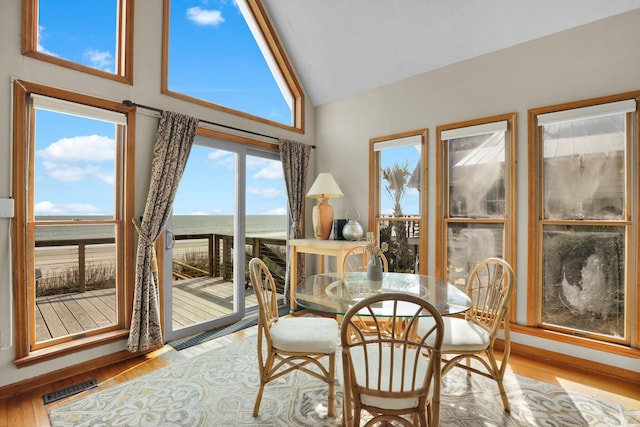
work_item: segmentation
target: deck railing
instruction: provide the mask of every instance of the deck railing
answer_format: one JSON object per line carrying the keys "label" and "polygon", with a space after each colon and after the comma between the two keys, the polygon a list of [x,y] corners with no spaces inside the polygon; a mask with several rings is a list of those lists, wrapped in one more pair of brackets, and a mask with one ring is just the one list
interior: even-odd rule
{"label": "deck railing", "polygon": [[[189,235],[175,235],[175,241],[192,241],[197,243],[187,245],[188,249],[180,249],[183,253],[188,251],[206,247],[208,269],[204,271],[191,275],[186,274],[188,278],[205,276],[222,277],[228,280],[233,280],[233,245],[234,239],[233,235],[215,234],[193,234]],[[247,237],[245,241],[245,264],[246,280],[249,281],[248,270],[248,264],[251,258],[257,257],[263,260],[269,267],[278,288],[284,289],[284,280],[286,269],[286,239],[280,239],[257,237]],[[174,267],[174,274],[179,269]],[[178,274],[185,274],[184,269]],[[202,246],[196,245],[199,240]],[[174,255],[174,266],[176,264]]]}
{"label": "deck railing", "polygon": [[[77,289],[77,292],[84,293],[86,290],[87,261],[86,250],[87,246],[109,245],[113,245],[115,241],[113,238],[92,238],[88,239],[45,240],[35,241],[35,248],[60,247],[77,247],[77,263],[73,259],[64,260],[64,265],[71,269],[77,265],[77,282],[74,287],[72,283],[64,283],[69,287]],[[45,263],[36,263],[35,275],[36,283],[40,280],[50,278],[45,274],[43,278],[43,271],[46,271],[49,266]],[[115,277],[112,281],[115,282]],[[57,272],[57,269],[53,268]]]}
{"label": "deck railing", "polygon": [[[233,280],[233,236],[221,234],[189,234],[187,235],[175,235],[175,241],[192,241],[179,249],[174,248],[173,270],[175,279],[186,279],[194,277],[222,277],[228,280]],[[269,267],[280,290],[284,289],[284,279],[286,268],[286,239],[281,239],[254,237],[247,237],[245,242],[246,254],[245,270],[248,282],[248,262],[253,257],[258,257],[264,260]],[[85,292],[87,288],[86,273],[91,261],[87,254],[87,247],[92,246],[114,244],[114,238],[93,238],[91,239],[41,240],[35,243],[36,248],[59,247],[77,247],[77,260],[70,259],[65,263],[72,269],[77,266],[77,283],[73,287],[78,292]],[[205,251],[206,265],[192,265],[184,260],[176,259],[175,252],[184,254],[190,251]],[[46,272],[48,266],[41,262],[36,268],[36,280],[52,279]]]}

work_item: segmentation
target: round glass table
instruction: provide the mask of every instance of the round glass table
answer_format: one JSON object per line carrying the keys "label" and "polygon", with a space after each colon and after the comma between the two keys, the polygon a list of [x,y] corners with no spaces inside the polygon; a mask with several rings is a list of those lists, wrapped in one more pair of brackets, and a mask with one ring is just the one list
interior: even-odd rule
{"label": "round glass table", "polygon": [[[354,272],[350,273],[324,273],[311,276],[298,284],[293,296],[298,305],[313,312],[342,315],[358,301],[376,293],[393,292],[403,292],[420,296],[436,307],[443,316],[464,312],[471,307],[471,301],[465,292],[446,282],[431,276],[412,274],[388,272],[383,273],[383,279],[381,283],[368,281],[366,272]],[[390,315],[390,306],[382,302],[376,316]],[[414,311],[407,307],[407,315],[413,315]],[[402,315],[401,307],[398,315]]]}

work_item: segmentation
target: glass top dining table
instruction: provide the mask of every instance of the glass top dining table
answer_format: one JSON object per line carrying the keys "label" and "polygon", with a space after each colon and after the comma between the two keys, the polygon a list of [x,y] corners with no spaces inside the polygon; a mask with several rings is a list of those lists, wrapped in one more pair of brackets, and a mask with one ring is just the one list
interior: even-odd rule
{"label": "glass top dining table", "polygon": [[[466,312],[471,306],[471,300],[464,291],[445,281],[426,275],[389,272],[383,273],[382,283],[368,281],[366,272],[352,272],[350,273],[321,273],[306,278],[303,282],[299,283],[293,295],[296,302],[299,306],[314,312],[339,315],[343,315],[358,301],[376,293],[393,292],[403,292],[420,296],[436,307],[443,316]],[[375,316],[391,315],[391,307],[382,301]],[[413,315],[415,309],[407,308],[406,312],[407,316]],[[397,314],[402,316],[402,306]]]}

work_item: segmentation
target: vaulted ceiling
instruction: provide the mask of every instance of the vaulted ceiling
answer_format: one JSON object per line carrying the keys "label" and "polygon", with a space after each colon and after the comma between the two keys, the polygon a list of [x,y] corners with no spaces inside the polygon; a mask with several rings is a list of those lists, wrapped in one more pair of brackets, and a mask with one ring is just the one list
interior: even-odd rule
{"label": "vaulted ceiling", "polygon": [[640,0],[412,0],[262,0],[289,57],[313,105],[317,106],[429,71],[628,11],[640,8]]}

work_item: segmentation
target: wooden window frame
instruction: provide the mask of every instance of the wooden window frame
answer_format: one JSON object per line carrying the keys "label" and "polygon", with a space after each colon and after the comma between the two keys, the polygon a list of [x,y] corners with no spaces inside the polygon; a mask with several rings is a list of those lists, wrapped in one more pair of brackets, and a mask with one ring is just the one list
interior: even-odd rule
{"label": "wooden window frame", "polygon": [[[527,311],[526,316],[527,326],[522,328],[522,332],[548,339],[558,340],[570,344],[607,352],[637,357],[640,346],[640,330],[637,315],[633,321],[632,308],[640,306],[640,290],[637,285],[640,281],[640,249],[637,244],[640,224],[640,206],[636,205],[640,197],[640,184],[637,179],[640,168],[640,131],[640,91],[619,94],[537,108],[528,110],[528,208],[529,213],[528,236],[528,262]],[[627,285],[625,312],[625,327],[629,332],[627,340],[605,340],[597,339],[597,334],[572,334],[539,325],[541,305],[541,287],[542,267],[540,262],[542,249],[542,223],[565,223],[569,221],[545,221],[542,214],[542,174],[541,161],[542,151],[539,147],[541,139],[537,118],[541,114],[586,107],[631,99],[637,101],[634,120],[627,120],[627,174],[625,178],[626,204],[626,218],[622,221],[611,222],[603,221],[587,221],[601,225],[625,226],[629,229],[625,238],[626,252],[625,265],[634,267],[625,270]],[[632,113],[627,113],[628,119]],[[631,183],[634,176],[635,183]]]}
{"label": "wooden window frame", "polygon": [[[447,229],[449,224],[461,223],[480,224],[503,224],[504,230],[504,238],[503,257],[512,267],[515,274],[516,268],[515,262],[516,230],[515,212],[516,206],[516,191],[517,185],[516,176],[517,118],[516,112],[504,114],[454,123],[437,126],[436,131],[436,223],[435,277],[445,279],[448,261],[447,256],[448,243],[447,238]],[[442,132],[451,130],[492,123],[502,121],[507,121],[507,129],[505,143],[505,210],[503,219],[495,218],[485,218],[479,219],[467,217],[462,217],[453,219],[449,217],[449,157],[448,148],[444,146],[449,140],[442,140]],[[510,321],[515,322],[516,297],[514,292],[511,300],[509,313]]]}
{"label": "wooden window frame", "polygon": [[[420,155],[421,169],[421,187],[420,191],[421,195],[420,205],[421,215],[418,221],[420,230],[419,243],[419,257],[418,262],[419,274],[427,274],[427,244],[428,240],[427,219],[428,198],[427,195],[428,182],[427,167],[428,129],[419,129],[380,137],[371,138],[369,144],[369,216],[368,220],[369,229],[378,239],[380,230],[379,224],[383,221],[389,221],[390,217],[382,217],[380,213],[380,202],[379,198],[381,181],[380,170],[380,151],[373,150],[376,143],[417,136],[421,138],[421,151]],[[412,219],[408,217],[397,221],[408,221]]]}
{"label": "wooden window frame", "polygon": [[264,8],[260,0],[247,0],[247,4],[257,25],[260,30],[285,82],[291,93],[293,104],[292,111],[293,115],[292,126],[287,125],[208,101],[173,91],[169,90],[168,84],[169,68],[169,38],[170,16],[170,0],[163,0],[162,54],[161,93],[177,99],[215,109],[220,111],[302,134],[305,130],[305,97],[297,78]]}
{"label": "wooden window frame", "polygon": [[22,54],[29,57],[81,72],[132,85],[133,79],[134,13],[134,0],[118,0],[115,62],[116,60],[115,73],[111,73],[72,61],[37,51],[38,41],[38,10],[39,0],[24,0],[22,22],[23,29],[22,46]]}
{"label": "wooden window frame", "polygon": [[[132,312],[134,281],[135,283],[135,232],[131,220],[134,216],[135,172],[134,140],[135,136],[135,110],[120,103],[97,98],[20,80],[14,80],[13,85],[14,94],[13,105],[13,192],[15,204],[15,215],[13,221],[13,276],[15,332],[15,365],[20,367],[29,365],[122,339],[128,335]],[[119,290],[119,318],[117,324],[107,328],[85,333],[74,337],[67,337],[50,346],[32,349],[32,340],[34,327],[30,321],[31,303],[30,293],[34,291],[35,282],[34,269],[29,267],[32,261],[32,249],[29,245],[27,237],[29,222],[28,213],[33,201],[29,199],[29,182],[33,177],[33,162],[28,153],[30,145],[29,135],[34,132],[33,111],[30,100],[31,93],[121,113],[127,116],[127,122],[122,149],[122,179],[116,183],[116,193],[121,205],[115,215],[121,226],[118,266]]]}

